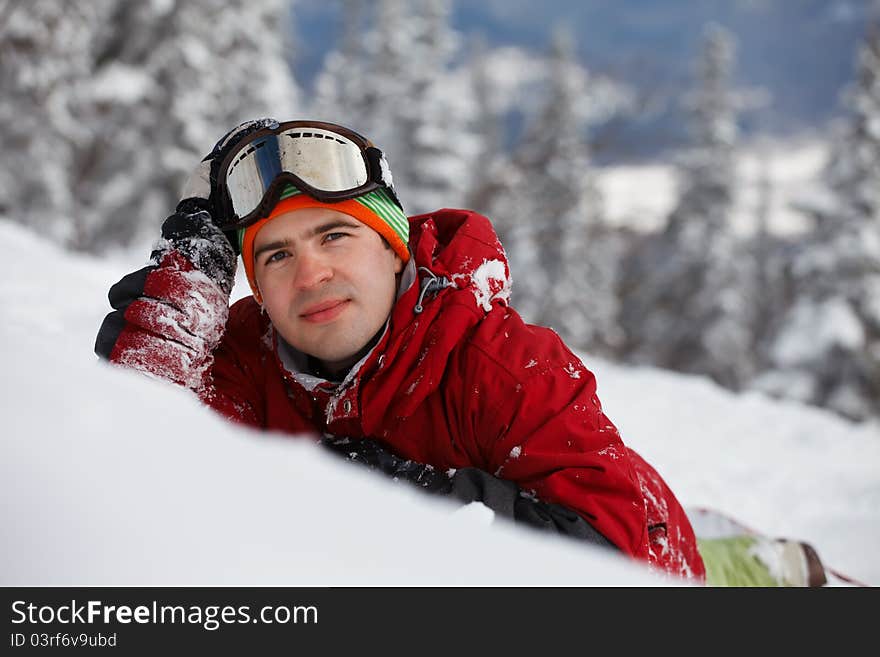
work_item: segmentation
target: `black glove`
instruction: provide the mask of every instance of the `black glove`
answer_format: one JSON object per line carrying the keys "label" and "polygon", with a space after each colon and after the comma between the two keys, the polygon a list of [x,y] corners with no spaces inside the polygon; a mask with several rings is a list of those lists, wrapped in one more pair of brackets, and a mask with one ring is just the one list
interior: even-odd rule
{"label": "black glove", "polygon": [[360,463],[374,470],[378,470],[394,479],[407,482],[429,492],[443,494],[451,493],[451,481],[448,474],[428,465],[398,457],[374,440],[326,437],[319,442],[334,453],[348,460]]}
{"label": "black glove", "polygon": [[580,515],[564,506],[543,502],[524,492],[513,482],[501,479],[477,468],[467,467],[448,472],[440,471],[432,466],[414,461],[401,459],[375,440],[326,437],[319,442],[331,451],[349,460],[363,464],[373,470],[378,470],[398,481],[405,481],[426,492],[447,496],[464,504],[480,502],[502,518],[539,530],[563,535],[614,549],[614,545],[598,532]]}
{"label": "black glove", "polygon": [[464,504],[475,502],[481,502],[496,514],[508,520],[546,532],[555,533],[582,540],[605,547],[617,548],[596,530],[579,514],[561,505],[544,502],[528,494],[511,481],[498,478],[485,471],[471,467],[457,469],[451,479],[450,495]]}
{"label": "black glove", "polygon": [[[159,264],[163,256],[171,249],[178,250],[200,271],[217,284],[226,294],[230,293],[234,284],[236,265],[236,253],[227,236],[215,225],[209,212],[198,208],[191,202],[179,204],[177,211],[166,219],[161,230],[163,239],[151,255],[151,259],[155,265]],[[192,209],[192,213],[185,210]]]}
{"label": "black glove", "polygon": [[143,296],[148,277],[157,270],[164,257],[173,250],[178,251],[200,271],[217,285],[228,297],[234,284],[236,265],[236,255],[227,237],[213,222],[209,213],[190,205],[191,212],[181,210],[168,217],[162,225],[162,236],[151,255],[151,263],[137,271],[127,274],[110,288],[108,298],[113,311],[106,315],[97,335],[94,349],[96,354],[105,360],[109,360],[114,347],[126,324],[125,313],[130,305]]}

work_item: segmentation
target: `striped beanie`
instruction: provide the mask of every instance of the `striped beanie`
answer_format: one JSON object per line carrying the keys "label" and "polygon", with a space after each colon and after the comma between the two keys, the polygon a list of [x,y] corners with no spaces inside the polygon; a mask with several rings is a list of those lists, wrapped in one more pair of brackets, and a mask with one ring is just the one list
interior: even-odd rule
{"label": "striped beanie", "polygon": [[288,185],[284,190],[279,200],[267,216],[246,227],[237,231],[240,251],[248,282],[257,302],[263,303],[255,280],[253,246],[257,234],[263,226],[277,216],[302,208],[326,208],[345,213],[370,227],[382,236],[404,263],[408,262],[410,255],[408,247],[409,223],[406,215],[385,189],[380,188],[357,197],[337,202],[327,203],[315,199],[302,192],[292,185]]}

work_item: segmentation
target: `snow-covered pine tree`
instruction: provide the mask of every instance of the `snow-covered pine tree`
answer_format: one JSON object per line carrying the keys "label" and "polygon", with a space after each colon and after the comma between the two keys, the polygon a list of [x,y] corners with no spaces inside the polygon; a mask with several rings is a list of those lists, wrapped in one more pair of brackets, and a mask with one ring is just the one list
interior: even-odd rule
{"label": "snow-covered pine tree", "polygon": [[[32,201],[44,220],[58,225],[47,231],[72,248],[94,251],[154,236],[160,221],[173,210],[185,177],[199,159],[225,131],[244,119],[291,112],[295,102],[295,87],[288,69],[285,42],[290,26],[286,0],[249,3],[244,0],[167,0],[147,3],[19,3],[11,21],[46,20],[49,33],[31,58],[20,65],[33,71],[46,64],[41,54],[64,51],[61,57],[51,57],[54,82],[51,99],[35,97],[19,116],[39,116],[42,129],[30,130],[30,153],[56,153],[54,157],[35,158],[34,177],[44,176],[52,192]],[[5,120],[0,130],[18,130]],[[54,166],[63,165],[64,175],[55,175]],[[81,38],[58,38],[64,34]]]}
{"label": "snow-covered pine tree", "polygon": [[776,235],[771,228],[771,217],[774,190],[771,170],[773,162],[770,148],[761,148],[757,182],[757,201],[754,209],[756,228],[753,235],[745,241],[745,249],[755,260],[755,279],[753,303],[754,307],[753,317],[755,322],[753,329],[756,348],[755,367],[759,372],[768,368],[773,359],[766,349],[769,339],[778,329],[785,309],[790,304],[791,294],[786,268],[791,256],[791,242],[787,237]]}
{"label": "snow-covered pine tree", "polygon": [[450,25],[450,0],[420,0],[416,3],[419,27],[411,55],[410,86],[405,100],[399,104],[399,123],[396,127],[401,137],[402,147],[394,158],[396,181],[410,213],[428,212],[443,207],[461,207],[469,188],[476,155],[480,150],[480,137],[474,130],[475,104],[469,80],[470,72],[457,66],[455,55],[461,48],[461,37]]}
{"label": "snow-covered pine tree", "polygon": [[80,148],[81,170],[89,172],[77,185],[77,193],[82,199],[76,221],[79,231],[74,247],[95,249],[154,234],[157,225],[174,207],[184,180],[194,165],[223,133],[247,118],[290,115],[296,102],[295,86],[288,67],[286,42],[291,28],[287,0],[250,3],[245,0],[171,0],[155,3],[119,3],[97,36],[98,44],[91,83],[84,88],[78,102],[83,122],[94,136]]}
{"label": "snow-covered pine tree", "polygon": [[697,67],[697,84],[689,98],[691,147],[680,166],[680,197],[663,231],[638,241],[627,258],[621,292],[623,299],[622,322],[627,338],[621,354],[627,360],[707,375],[735,390],[752,376],[754,369],[753,331],[755,264],[734,233],[730,220],[736,187],[737,99],[731,85],[735,44],[732,34],[713,23],[706,28]]}
{"label": "snow-covered pine tree", "polygon": [[460,37],[450,24],[450,0],[380,0],[366,23],[355,18],[362,15],[364,7],[355,0],[350,0],[343,5],[344,16],[342,45],[327,56],[316,84],[315,114],[346,124],[368,136],[387,152],[394,172],[395,184],[407,211],[411,214],[464,204],[479,139],[472,126],[475,112],[473,97],[467,82],[469,71],[457,66],[456,55],[460,48]]}
{"label": "snow-covered pine tree", "polygon": [[367,56],[366,41],[368,13],[367,0],[339,0],[340,27],[337,45],[326,54],[314,83],[314,96],[309,109],[310,115],[318,119],[342,124],[364,132],[368,129],[364,118],[370,111],[368,104],[372,101],[371,83],[366,74],[369,68],[365,60]]}
{"label": "snow-covered pine tree", "polygon": [[842,99],[850,114],[835,137],[824,176],[829,192],[824,200],[803,201],[800,205],[814,221],[814,228],[798,243],[789,273],[795,299],[770,343],[773,369],[758,380],[759,387],[772,393],[827,407],[853,419],[880,418],[880,25],[875,23],[869,30],[858,55],[855,80]]}
{"label": "snow-covered pine tree", "polygon": [[3,4],[0,16],[0,136],[4,152],[0,166],[0,215],[33,228],[41,234],[61,243],[68,241],[74,232],[70,221],[75,178],[80,174],[74,165],[77,141],[85,137],[71,106],[76,85],[88,77],[92,67],[94,26],[101,23],[105,12],[101,3],[61,3],[56,0],[12,0]]}
{"label": "snow-covered pine tree", "polygon": [[369,27],[363,37],[363,48],[360,64],[342,72],[346,80],[343,84],[352,84],[355,104],[345,112],[351,117],[350,126],[369,137],[387,152],[395,174],[395,183],[398,184],[398,156],[403,146],[400,135],[399,116],[402,103],[418,101],[408,96],[412,86],[413,66],[422,63],[413,61],[413,54],[420,29],[419,20],[413,11],[410,0],[377,0],[368,22]]}
{"label": "snow-covered pine tree", "polygon": [[589,155],[586,105],[591,101],[587,73],[575,58],[573,36],[566,30],[558,27],[554,32],[548,74],[546,101],[526,128],[522,144],[514,155],[521,182],[514,192],[513,216],[504,218],[511,228],[506,230],[513,274],[517,282],[513,290],[513,303],[527,320],[554,328],[572,345],[598,352],[606,351],[618,341],[616,287],[617,244],[601,229],[602,200],[595,183]]}
{"label": "snow-covered pine tree", "polygon": [[490,64],[489,48],[484,35],[479,34],[470,38],[469,61],[465,68],[470,72],[470,82],[474,105],[473,131],[479,136],[479,150],[474,154],[471,176],[463,205],[491,218],[502,242],[506,244],[504,217],[510,215],[512,209],[505,206],[505,202],[519,185],[519,181],[515,179],[516,171],[512,165],[504,144],[503,111],[498,102],[498,94],[492,79]]}

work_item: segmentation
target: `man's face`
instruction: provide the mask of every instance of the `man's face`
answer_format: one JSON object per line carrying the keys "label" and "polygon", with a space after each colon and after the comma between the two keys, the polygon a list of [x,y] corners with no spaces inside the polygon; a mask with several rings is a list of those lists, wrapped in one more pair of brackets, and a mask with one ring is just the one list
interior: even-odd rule
{"label": "man's face", "polygon": [[290,345],[318,359],[331,369],[351,366],[349,359],[360,351],[385,323],[396,298],[396,274],[403,270],[403,262],[373,229],[344,213],[324,208],[302,208],[277,216],[260,230],[254,241],[254,276],[262,297],[264,307],[275,327]]}

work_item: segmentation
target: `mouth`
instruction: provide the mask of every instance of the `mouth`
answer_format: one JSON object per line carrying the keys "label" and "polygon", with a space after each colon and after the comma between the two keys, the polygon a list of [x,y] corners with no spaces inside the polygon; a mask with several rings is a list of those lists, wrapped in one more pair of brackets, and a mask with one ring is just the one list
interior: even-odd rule
{"label": "mouth", "polygon": [[304,321],[312,323],[321,323],[331,321],[340,315],[347,307],[350,299],[338,299],[334,300],[330,300],[311,306],[299,315]]}

